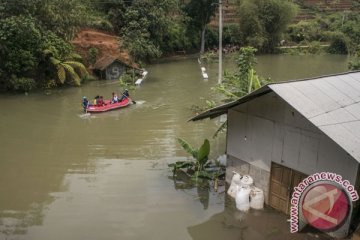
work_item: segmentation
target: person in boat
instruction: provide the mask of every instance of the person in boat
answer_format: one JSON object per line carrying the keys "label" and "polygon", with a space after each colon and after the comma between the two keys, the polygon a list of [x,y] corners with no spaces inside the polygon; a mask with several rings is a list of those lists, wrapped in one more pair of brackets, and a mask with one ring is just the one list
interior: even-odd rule
{"label": "person in boat", "polygon": [[106,105],[103,99],[103,96],[100,96],[97,101],[97,106],[102,106]]}
{"label": "person in boat", "polygon": [[120,100],[121,101],[125,100],[125,99],[129,98],[129,93],[127,89],[124,90],[126,91],[124,91]]}
{"label": "person in boat", "polygon": [[83,96],[82,105],[85,112],[88,107],[89,105],[89,102],[86,96]]}
{"label": "person in boat", "polygon": [[119,100],[117,94],[113,92],[112,95],[111,103],[115,103],[119,102]]}
{"label": "person in boat", "polygon": [[98,95],[94,97],[93,104],[94,106],[98,106],[98,103],[100,96]]}

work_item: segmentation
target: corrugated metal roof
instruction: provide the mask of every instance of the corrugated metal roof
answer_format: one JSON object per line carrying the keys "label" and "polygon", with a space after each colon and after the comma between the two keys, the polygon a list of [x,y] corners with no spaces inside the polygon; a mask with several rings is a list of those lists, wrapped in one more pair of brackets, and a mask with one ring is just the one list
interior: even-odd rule
{"label": "corrugated metal roof", "polygon": [[197,115],[190,119],[188,120],[190,121],[194,121],[201,120],[207,118],[211,118],[211,119],[227,113],[228,109],[253,99],[261,96],[270,92],[271,90],[267,87],[269,86],[265,86],[235,101],[210,109]]}
{"label": "corrugated metal roof", "polygon": [[315,79],[306,80],[275,84],[270,84],[269,87],[278,95],[299,112],[317,127],[351,155],[360,163],[360,72],[354,72],[340,75],[327,76]]}
{"label": "corrugated metal roof", "polygon": [[300,113],[346,151],[360,163],[360,72],[352,72],[342,74],[302,80],[269,84],[238,100],[229,104],[217,107],[201,114],[190,120],[198,120],[209,117],[215,117],[214,113],[218,116],[227,112],[228,109],[243,103],[267,93],[272,90]]}

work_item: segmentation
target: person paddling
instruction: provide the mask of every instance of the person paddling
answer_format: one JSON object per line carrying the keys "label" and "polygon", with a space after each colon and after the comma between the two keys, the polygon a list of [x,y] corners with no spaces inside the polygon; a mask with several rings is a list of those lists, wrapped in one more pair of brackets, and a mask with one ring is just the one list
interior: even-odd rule
{"label": "person paddling", "polygon": [[125,99],[129,98],[129,93],[127,89],[124,90],[126,91],[124,91],[120,100],[121,101],[125,100]]}
{"label": "person paddling", "polygon": [[88,107],[89,105],[89,102],[86,96],[83,96],[82,105],[85,112]]}

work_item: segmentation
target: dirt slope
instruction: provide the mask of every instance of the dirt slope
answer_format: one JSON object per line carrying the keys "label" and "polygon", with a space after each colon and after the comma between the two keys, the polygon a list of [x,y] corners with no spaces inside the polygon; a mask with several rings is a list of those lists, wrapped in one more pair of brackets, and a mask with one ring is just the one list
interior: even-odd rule
{"label": "dirt slope", "polygon": [[91,29],[85,29],[78,32],[72,43],[75,47],[76,51],[82,56],[87,67],[89,67],[88,57],[90,48],[94,48],[98,49],[98,53],[97,60],[98,60],[104,57],[115,57],[121,59],[124,63],[130,64],[131,60],[128,53],[125,49],[121,49],[121,41],[119,37],[106,33],[101,32],[97,30]]}

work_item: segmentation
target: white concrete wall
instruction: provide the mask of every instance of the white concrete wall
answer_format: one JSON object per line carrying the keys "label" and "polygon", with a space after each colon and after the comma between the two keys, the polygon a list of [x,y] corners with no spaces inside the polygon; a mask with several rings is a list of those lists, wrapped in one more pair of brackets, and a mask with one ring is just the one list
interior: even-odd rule
{"label": "white concrete wall", "polygon": [[227,154],[263,170],[270,172],[271,162],[275,162],[298,171],[309,175],[317,172],[328,171],[338,173],[355,185],[358,166],[357,161],[350,156],[341,148],[313,125],[305,118],[294,109],[275,94],[271,93],[229,110],[228,115]]}

